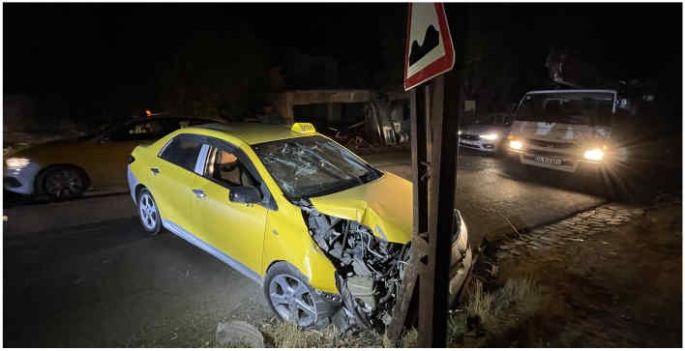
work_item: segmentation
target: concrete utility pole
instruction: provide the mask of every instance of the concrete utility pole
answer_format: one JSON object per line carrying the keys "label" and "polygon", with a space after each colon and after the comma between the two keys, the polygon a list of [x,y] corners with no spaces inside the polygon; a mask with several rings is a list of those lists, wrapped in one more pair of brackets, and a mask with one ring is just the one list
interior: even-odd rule
{"label": "concrete utility pole", "polygon": [[[454,69],[416,87],[411,93],[411,121],[414,221],[411,261],[405,275],[404,288],[396,303],[393,313],[393,321],[388,330],[391,340],[397,341],[404,327],[413,325],[418,317],[419,347],[445,347],[446,337],[449,288],[449,270],[451,247],[451,234],[459,228],[454,228],[454,218],[459,121],[463,114],[464,101],[462,91],[466,22],[465,7],[456,5],[449,14],[452,21],[449,29],[455,39]],[[416,20],[416,15],[412,16],[411,3],[409,21]],[[410,23],[409,33],[413,30]]]}

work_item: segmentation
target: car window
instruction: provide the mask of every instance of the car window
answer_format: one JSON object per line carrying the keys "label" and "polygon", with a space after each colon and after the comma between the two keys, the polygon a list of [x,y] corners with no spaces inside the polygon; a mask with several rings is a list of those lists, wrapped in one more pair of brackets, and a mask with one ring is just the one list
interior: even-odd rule
{"label": "car window", "polygon": [[240,160],[237,154],[222,148],[213,148],[210,152],[205,173],[205,177],[213,180],[227,187],[242,186],[251,186],[259,189],[260,185],[250,173],[246,166]]}
{"label": "car window", "polygon": [[183,137],[177,137],[168,144],[166,146],[160,154],[159,157],[167,161],[177,165],[190,171],[194,171],[199,152],[202,146],[201,142]]}
{"label": "car window", "polygon": [[136,123],[126,124],[114,129],[109,136],[109,140],[114,141],[131,141],[154,140],[166,135],[164,126],[158,119],[153,121],[143,121]]}

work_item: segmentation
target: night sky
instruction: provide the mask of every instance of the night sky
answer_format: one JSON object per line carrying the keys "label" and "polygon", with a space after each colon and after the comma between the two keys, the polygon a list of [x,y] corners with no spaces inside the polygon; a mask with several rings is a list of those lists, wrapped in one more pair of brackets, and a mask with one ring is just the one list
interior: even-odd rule
{"label": "night sky", "polygon": [[[67,99],[98,101],[115,92],[130,91],[145,98],[153,96],[155,74],[160,64],[168,61],[198,31],[235,34],[252,33],[265,49],[265,54],[274,65],[278,64],[286,48],[294,47],[307,54],[332,57],[344,64],[359,64],[372,72],[385,69],[390,56],[382,49],[391,46],[402,49],[405,41],[407,4],[125,4],[4,4],[4,94],[62,94]],[[496,45],[504,45],[519,58],[519,69],[545,76],[544,59],[551,46],[571,47],[609,75],[619,78],[642,78],[673,79],[674,85],[680,86],[682,39],[681,4],[518,4],[514,5],[480,4],[469,7],[471,21],[478,24],[479,30],[497,34],[500,39]],[[464,5],[449,4],[446,11],[463,11]],[[401,63],[403,52],[398,52],[397,60]]]}

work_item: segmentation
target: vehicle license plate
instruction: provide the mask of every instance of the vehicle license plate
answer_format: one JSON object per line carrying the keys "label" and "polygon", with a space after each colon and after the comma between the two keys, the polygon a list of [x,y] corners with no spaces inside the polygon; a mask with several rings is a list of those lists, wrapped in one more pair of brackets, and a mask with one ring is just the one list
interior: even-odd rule
{"label": "vehicle license plate", "polygon": [[541,163],[557,165],[561,165],[562,164],[562,160],[557,158],[553,158],[540,156],[535,156],[534,159],[536,162]]}

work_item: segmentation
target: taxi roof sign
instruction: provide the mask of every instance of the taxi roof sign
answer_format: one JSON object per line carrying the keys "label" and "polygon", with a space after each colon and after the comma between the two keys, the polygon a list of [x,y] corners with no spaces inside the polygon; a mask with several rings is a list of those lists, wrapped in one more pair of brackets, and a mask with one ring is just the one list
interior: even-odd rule
{"label": "taxi roof sign", "polygon": [[316,133],[315,127],[314,127],[312,123],[298,122],[299,123],[294,123],[291,129],[293,132],[305,134],[311,134]]}

